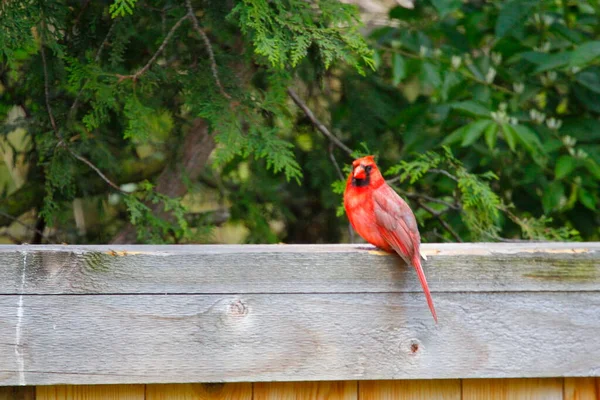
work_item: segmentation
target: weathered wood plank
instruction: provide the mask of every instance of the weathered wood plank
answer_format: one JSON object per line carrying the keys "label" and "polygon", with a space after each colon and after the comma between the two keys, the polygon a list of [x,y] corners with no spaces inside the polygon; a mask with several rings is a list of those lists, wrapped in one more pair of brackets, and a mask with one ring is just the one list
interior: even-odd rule
{"label": "weathered wood plank", "polygon": [[407,380],[385,381],[359,381],[359,400],[418,400],[422,399],[433,400],[461,400],[461,381],[457,379],[451,380],[446,379],[444,380]]}
{"label": "weathered wood plank", "polygon": [[206,384],[196,383],[194,384],[155,384],[146,386],[146,400],[253,400],[253,392],[252,383],[218,383]]}
{"label": "weathered wood plank", "polygon": [[[380,292],[420,292],[421,288],[415,273],[395,256],[369,250],[365,247],[346,245],[304,246],[292,245],[210,246],[0,246],[0,294],[37,294],[136,293],[140,294],[189,293],[203,294],[218,293],[315,293]],[[481,291],[600,291],[600,243],[569,243],[497,244],[431,244],[422,246],[429,257],[424,266],[432,292]]]}
{"label": "weathered wood plank", "polygon": [[[35,384],[158,383],[241,381],[278,381],[487,377],[600,376],[600,292],[524,292],[520,293],[440,293],[435,297],[440,323],[434,324],[421,294],[351,294],[145,295],[104,295],[0,296],[0,385]],[[19,352],[15,352],[15,343],[20,343]]]}
{"label": "weathered wood plank", "polygon": [[145,385],[87,385],[75,386],[59,385],[57,386],[41,386],[37,388],[36,400],[128,400],[144,400],[145,396]]}
{"label": "weathered wood plank", "polygon": [[463,400],[563,400],[563,378],[546,378],[544,379],[466,379],[462,381],[463,395]]}
{"label": "weathered wood plank", "polygon": [[254,383],[254,400],[357,400],[357,381],[333,381],[331,382],[276,382]]}
{"label": "weathered wood plank", "polygon": [[565,378],[564,385],[564,400],[600,400],[600,378],[586,377],[588,378]]}

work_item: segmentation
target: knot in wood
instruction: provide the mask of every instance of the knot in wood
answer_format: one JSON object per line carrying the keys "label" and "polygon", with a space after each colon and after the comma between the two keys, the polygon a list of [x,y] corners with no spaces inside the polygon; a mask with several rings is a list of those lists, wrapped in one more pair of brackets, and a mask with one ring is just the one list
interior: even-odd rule
{"label": "knot in wood", "polygon": [[240,317],[247,315],[249,311],[247,307],[241,300],[237,300],[237,301],[232,302],[229,307],[229,311],[230,315]]}
{"label": "knot in wood", "polygon": [[418,353],[420,349],[420,344],[419,340],[415,339],[411,339],[409,343],[410,354],[412,354],[414,355]]}
{"label": "knot in wood", "polygon": [[201,384],[204,391],[211,394],[215,394],[223,392],[224,387],[224,383],[205,383]]}

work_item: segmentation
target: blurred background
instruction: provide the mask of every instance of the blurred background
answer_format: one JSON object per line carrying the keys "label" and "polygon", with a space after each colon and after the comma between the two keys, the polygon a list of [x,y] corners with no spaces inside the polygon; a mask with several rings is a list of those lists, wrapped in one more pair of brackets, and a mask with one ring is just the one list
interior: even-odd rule
{"label": "blurred background", "polygon": [[131,0],[97,1],[5,1],[0,2],[0,239],[2,243],[326,243],[361,241],[350,230],[341,205],[345,179],[353,157],[375,153],[381,171],[416,212],[423,242],[551,240],[600,240],[600,3],[594,0],[492,1],[481,0],[349,1],[327,0],[153,1]]}

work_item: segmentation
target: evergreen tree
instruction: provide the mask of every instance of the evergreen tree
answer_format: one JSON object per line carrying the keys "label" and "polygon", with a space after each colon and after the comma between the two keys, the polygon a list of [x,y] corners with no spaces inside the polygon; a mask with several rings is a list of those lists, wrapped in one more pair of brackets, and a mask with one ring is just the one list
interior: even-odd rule
{"label": "evergreen tree", "polygon": [[9,0],[0,3],[0,118],[5,169],[0,170],[4,191],[0,204],[0,226],[13,226],[5,234],[29,242],[131,242],[178,243],[219,241],[214,226],[242,227],[244,242],[336,242],[347,240],[345,217],[338,215],[345,168],[353,156],[375,151],[391,179],[417,211],[425,240],[570,239],[599,237],[597,211],[600,152],[598,135],[585,136],[583,126],[596,133],[599,109],[593,100],[598,84],[598,9],[581,0],[569,8],[547,1],[537,3],[517,0],[493,6],[479,2],[422,2],[413,11],[395,7],[389,14],[401,27],[387,26],[364,36],[356,7],[337,0],[143,1],[58,1]]}

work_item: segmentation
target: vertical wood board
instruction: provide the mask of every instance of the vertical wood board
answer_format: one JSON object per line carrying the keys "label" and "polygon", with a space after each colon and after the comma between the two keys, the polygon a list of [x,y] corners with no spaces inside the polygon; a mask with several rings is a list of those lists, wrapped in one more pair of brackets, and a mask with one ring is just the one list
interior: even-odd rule
{"label": "vertical wood board", "polygon": [[64,385],[58,385],[56,386],[41,386],[37,387],[37,391],[36,400],[144,400],[145,396],[145,385],[82,385],[78,386]]}
{"label": "vertical wood board", "polygon": [[564,400],[600,400],[600,378],[588,377],[582,378],[565,378],[564,387]]}
{"label": "vertical wood board", "polygon": [[357,381],[329,381],[327,382],[280,382],[258,383],[254,383],[254,400],[357,400]]}
{"label": "vertical wood board", "polygon": [[452,380],[424,380],[374,381],[359,381],[359,396],[358,400],[455,400],[461,400],[461,382],[457,379]]}
{"label": "vertical wood board", "polygon": [[149,384],[146,388],[146,400],[252,400],[252,383],[212,383],[208,384],[196,383],[194,384]]}
{"label": "vertical wood board", "polygon": [[35,387],[0,387],[0,400],[35,400],[35,395],[36,391]]}
{"label": "vertical wood board", "polygon": [[463,393],[463,400],[563,400],[563,378],[533,378],[531,379],[464,379],[462,383]]}

